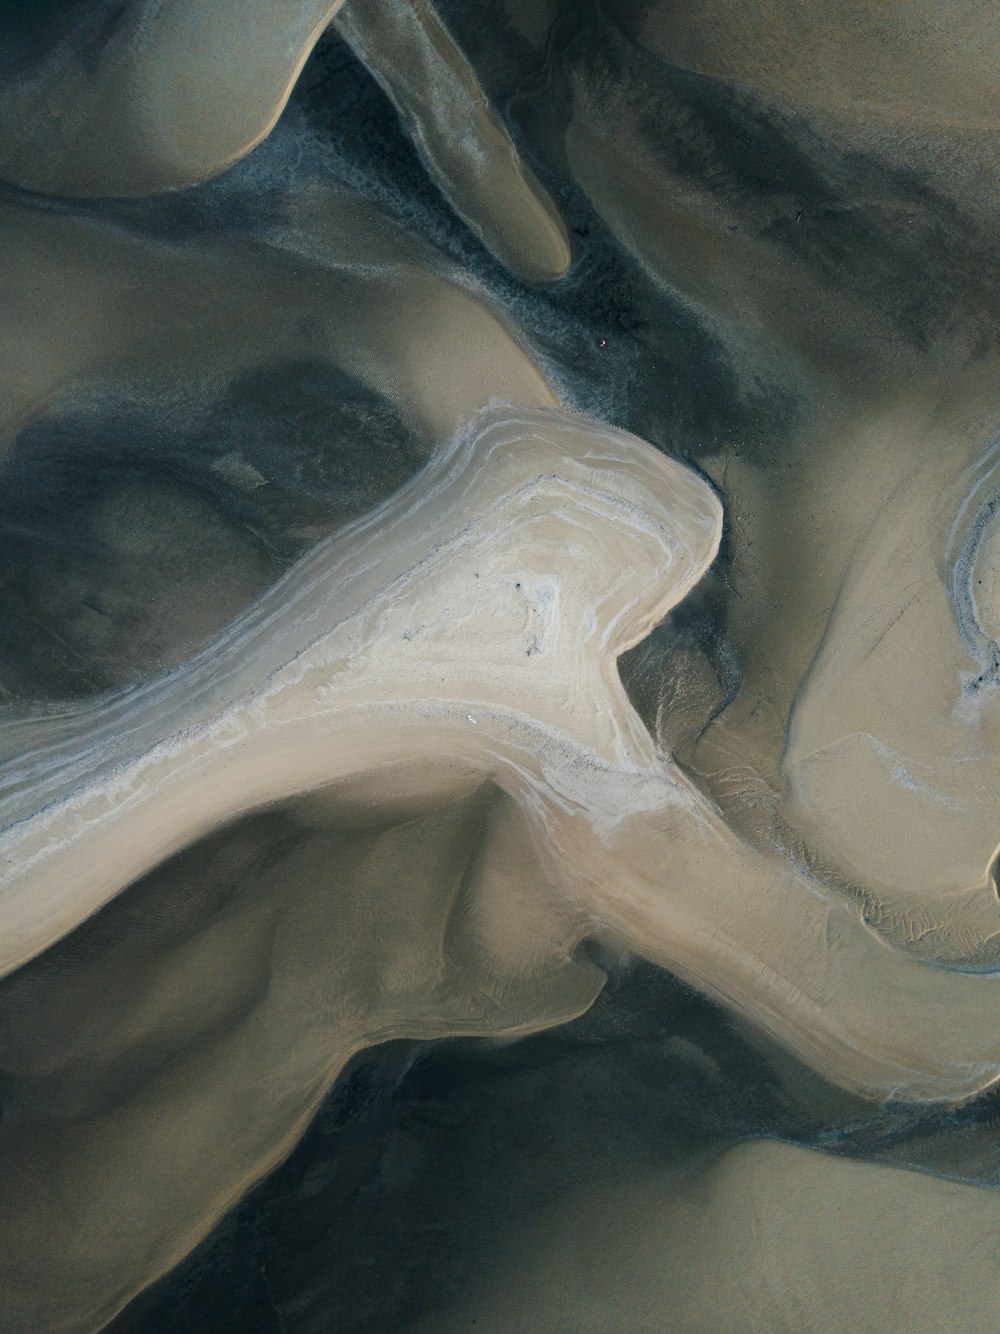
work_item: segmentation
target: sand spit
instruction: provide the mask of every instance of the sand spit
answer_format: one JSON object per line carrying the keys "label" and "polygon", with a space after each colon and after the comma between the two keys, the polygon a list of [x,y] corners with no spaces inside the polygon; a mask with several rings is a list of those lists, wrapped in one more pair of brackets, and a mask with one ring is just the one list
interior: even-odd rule
{"label": "sand spit", "polygon": [[18,431],[74,387],[91,385],[131,395],[176,392],[194,384],[225,387],[250,367],[322,360],[341,369],[393,403],[430,448],[493,398],[550,406],[556,399],[540,370],[501,323],[475,297],[438,275],[428,262],[428,251],[346,190],[318,184],[295,201],[304,215],[324,214],[323,227],[312,225],[314,255],[284,248],[282,235],[271,243],[241,236],[209,239],[196,233],[179,246],[144,228],[86,216],[68,216],[20,205],[0,206],[0,240],[6,257],[0,288],[6,318],[0,339],[5,391],[0,411],[0,453],[11,449]]}
{"label": "sand spit", "polygon": [[337,17],[335,25],[391,97],[431,176],[457,212],[486,245],[516,275],[527,282],[551,282],[565,275],[572,256],[566,228],[553,201],[523,162],[477,78],[427,0],[353,0]]}
{"label": "sand spit", "polygon": [[[558,412],[489,412],[379,511],[312,553],[217,645],[157,687],[122,698],[117,716],[78,714],[73,757],[39,725],[39,745],[24,754],[7,801],[10,930],[3,933],[22,963],[131,883],[105,910],[12,975],[2,987],[9,1114],[4,1137],[5,1304],[12,1328],[91,1329],[186,1253],[256,1178],[286,1154],[351,1053],[388,1037],[526,1031],[564,1021],[588,1007],[604,978],[575,948],[588,927],[588,909],[564,897],[565,877],[546,831],[554,809],[598,802],[607,780],[623,774],[625,799],[647,802],[673,790],[613,674],[614,658],[690,588],[714,554],[722,513],[709,487],[641,442]],[[70,1217],[51,1202],[70,1195],[77,1203]]]}
{"label": "sand spit", "polygon": [[[596,815],[601,770],[622,770],[626,803],[656,800],[641,785],[662,782],[651,741],[628,704],[613,665],[618,654],[642,637],[696,581],[716,552],[722,511],[707,484],[636,439],[564,415],[521,410],[489,412],[380,509],[312,552],[213,646],[161,684],[75,715],[72,754],[46,721],[17,730],[24,752],[8,769],[5,800],[5,972],[36,955],[159,861],[226,821],[277,800],[395,764],[450,754],[490,773],[498,764],[510,770],[510,786],[525,797],[538,783],[578,802],[597,783],[590,805]],[[566,790],[558,774],[566,768],[584,771]]]}
{"label": "sand spit", "polygon": [[[225,5],[131,0],[121,13],[102,3],[35,59],[0,72],[0,176],[23,189],[67,198],[139,197],[182,188],[214,176],[247,154],[272,131],[316,42],[341,9],[344,0],[317,0],[292,6],[249,0]],[[554,203],[525,164],[467,61],[429,3],[359,3],[339,23],[339,29],[389,94],[432,176],[454,208],[480,238],[518,277],[531,282],[551,282],[566,273],[571,257],[568,235]]]}
{"label": "sand spit", "polygon": [[[165,1204],[134,1275],[136,1288],[176,1258],[293,1140],[348,1052],[390,1034],[539,1026],[583,1006],[599,980],[570,956],[584,935],[602,933],[668,967],[743,1013],[842,1085],[872,1096],[960,1099],[991,1085],[1000,1072],[995,1016],[997,978],[944,971],[887,948],[849,903],[825,892],[787,862],[741,844],[701,795],[656,750],[622,690],[614,662],[693,587],[715,555],[722,511],[708,484],[635,438],[553,410],[496,409],[483,414],[389,502],[305,558],[211,648],[158,684],[76,713],[71,743],[58,719],[20,725],[21,757],[8,766],[1,847],[4,940],[15,1040],[25,1064],[25,1103],[69,1079],[68,1105],[121,1078],[154,1118],[172,1080],[121,1074],[159,1062],[183,995],[200,997],[195,1027],[199,1057],[183,1096],[227,1098],[243,1129],[207,1176],[168,1155],[185,1188],[183,1225]],[[172,948],[165,993],[156,991],[137,1034],[120,1004],[121,1037],[101,1032],[100,1007],[71,998],[76,981],[45,981],[79,925],[142,877],[183,877],[185,850],[244,818],[325,791],[294,815],[361,838],[343,866],[328,843],[329,872],[288,883],[325,884],[361,913],[368,894],[402,896],[407,925],[367,931],[361,918],[332,953],[314,922],[315,960],[296,983],[351,1013],[348,1029],[305,1026],[308,1059],[288,1034],[312,1009],[301,991],[281,1011],[280,1040],[260,1007],[274,990],[276,911],[263,882],[248,900],[217,888],[232,930],[258,968],[215,970],[214,926],[192,925],[185,948]],[[443,974],[413,908],[407,835],[379,837],[380,872],[369,871],[362,830],[427,816],[426,921],[458,950],[467,992],[444,987],[462,1018],[437,1010]],[[261,1042],[252,1070],[266,1072],[275,1095],[254,1094],[252,1117],[228,1088],[215,1042],[234,1043],[232,1061],[248,1061],[237,1019]],[[107,1176],[165,1152],[148,1127],[113,1135],[90,1125]],[[459,873],[434,840],[453,818],[465,821],[456,845],[476,851]],[[222,1111],[207,1120],[199,1154],[234,1133]],[[348,938],[367,982],[340,981],[338,958]],[[505,1008],[522,989],[556,989],[539,1010]],[[150,928],[142,911],[125,933],[139,949]],[[275,857],[297,856],[277,828]],[[216,852],[218,867],[243,864],[237,853]],[[83,1160],[71,1154],[63,1171],[74,1180]],[[43,1018],[18,1013],[24,995]],[[135,889],[120,898],[127,921]],[[174,1125],[201,1121],[179,1110]],[[289,959],[305,957],[297,934]],[[31,1043],[36,1022],[48,1037]]]}

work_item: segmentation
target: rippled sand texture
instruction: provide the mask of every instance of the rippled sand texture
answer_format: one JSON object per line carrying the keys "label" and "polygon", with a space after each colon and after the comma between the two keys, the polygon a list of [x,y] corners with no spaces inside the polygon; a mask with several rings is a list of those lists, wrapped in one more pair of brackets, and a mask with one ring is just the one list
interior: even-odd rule
{"label": "rippled sand texture", "polygon": [[[345,5],[133,1],[12,13],[0,49],[0,610],[0,1161],[2,1329],[97,1330],[187,1255],[293,1150],[347,1065],[363,1070],[381,1044],[461,1037],[524,1037],[608,1012],[627,1034],[649,1024],[647,1077],[625,1064],[620,1114],[662,1145],[521,1197],[493,1258],[469,1260],[460,1290],[334,1319],[306,1295],[281,1328],[559,1330],[988,1329],[1000,1294],[992,1116],[1000,1078],[998,422],[997,18],[988,5],[714,4],[348,0]],[[633,960],[695,989],[726,1014],[718,1058],[670,1028],[682,1002],[626,1004]],[[543,1176],[547,1151],[522,1132],[512,1173]],[[936,1104],[974,1129],[975,1147],[959,1162]],[[653,1073],[666,1050],[681,1086],[668,1117]],[[549,1133],[587,1144],[583,1110]],[[461,1209],[439,1207],[462,1251]]]}

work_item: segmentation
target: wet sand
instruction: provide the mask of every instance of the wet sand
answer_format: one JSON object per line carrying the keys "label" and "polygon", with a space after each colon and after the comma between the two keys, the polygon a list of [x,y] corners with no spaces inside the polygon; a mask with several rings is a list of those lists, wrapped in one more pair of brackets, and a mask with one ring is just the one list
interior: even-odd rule
{"label": "wet sand", "polygon": [[529,1329],[601,1334],[610,1330],[770,1331],[919,1329],[928,1331],[987,1330],[1000,1292],[996,1250],[1000,1203],[995,1193],[916,1173],[852,1162],[777,1143],[742,1144],[674,1173],[649,1174],[574,1198],[536,1224],[512,1253],[498,1260],[495,1280],[451,1312],[447,1307],[412,1327],[413,1331],[482,1329],[494,1334],[516,1334]]}
{"label": "wet sand", "polygon": [[[518,3],[475,23],[459,6],[355,8],[338,22],[386,97],[330,37],[294,97],[295,77],[332,9],[315,6],[294,31],[232,17],[192,44],[199,9],[163,6],[144,46],[140,4],[111,36],[84,28],[53,56],[44,23],[5,69],[4,95],[28,108],[3,137],[0,175],[60,198],[4,194],[3,534],[15,624],[1,661],[3,945],[5,1319],[11,1329],[95,1329],[188,1253],[294,1146],[348,1064],[380,1042],[492,1034],[513,1040],[582,1015],[629,954],[670,972],[731,1012],[742,1056],[676,1036],[680,1086],[696,1108],[720,1082],[755,1091],[752,1064],[825,1129],[812,1137],[877,1165],[737,1138],[806,1133],[775,1114],[680,1136],[670,1161],[621,1162],[611,1185],[577,1167],[531,1211],[511,1205],[496,1260],[483,1247],[450,1302],[440,1286],[406,1312],[421,1327],[659,1329],[667,1311],[687,1328],[984,1328],[996,1303],[995,1194],[887,1165],[896,1161],[962,1176],[957,1117],[987,1117],[997,1079],[996,464],[998,301],[991,173],[993,18],[972,5],[945,31],[927,8],[679,10],[612,3],[592,12]],[[145,202],[68,204],[65,195],[143,195],[206,178],[262,144],[217,184]],[[656,1119],[664,1094],[628,1069],[619,1116]],[[84,141],[45,131],[38,107],[66,104]],[[888,1129],[898,1115],[929,1127],[921,1149],[901,1150]],[[584,1115],[568,1106],[562,1133],[584,1144]],[[255,80],[233,56],[254,35]],[[404,1152],[371,1167],[406,1180]],[[992,1150],[978,1135],[977,1182]]]}

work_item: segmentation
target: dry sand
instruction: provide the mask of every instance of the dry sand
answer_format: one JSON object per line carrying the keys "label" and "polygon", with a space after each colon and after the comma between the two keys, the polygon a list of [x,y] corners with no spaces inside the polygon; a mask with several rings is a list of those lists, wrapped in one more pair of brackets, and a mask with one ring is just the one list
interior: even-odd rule
{"label": "dry sand", "polygon": [[[131,221],[4,203],[3,445],[73,385],[111,379],[159,388],[316,352],[390,401],[436,457],[388,503],[308,555],[202,653],[161,679],[89,705],[8,712],[0,721],[0,917],[3,945],[5,1319],[12,1330],[94,1328],[187,1251],[289,1149],[352,1052],[390,1037],[529,1032],[584,1011],[604,980],[580,944],[588,935],[646,956],[704,990],[842,1087],[863,1098],[962,1101],[1000,1079],[996,800],[995,312],[971,231],[895,248],[933,271],[916,315],[895,303],[896,269],[877,292],[787,238],[800,221],[789,200],[758,216],[710,173],[665,168],[650,82],[628,92],[573,71],[559,153],[613,236],[719,341],[748,393],[762,375],[783,386],[799,412],[772,467],[747,453],[702,454],[730,507],[728,640],[743,667],[738,695],[698,733],[682,768],[659,749],[624,695],[616,661],[692,590],[718,552],[723,508],[708,482],[630,435],[557,410],[548,380],[508,328],[366,204],[326,184],[298,193],[268,238],[162,240]],[[560,1329],[697,1329],[989,1328],[996,1305],[995,1197],[916,1175],[758,1144],[566,1207],[516,1256],[492,1295],[427,1328]],[[291,30],[249,4],[231,12],[135,4],[111,36],[89,30],[6,82],[0,171],[19,184],[63,195],[157,192],[215,173],[268,133],[333,5],[300,6]],[[811,112],[845,137],[876,110],[892,135],[920,119],[946,183],[949,157],[992,120],[993,12],[969,5],[945,27],[929,7],[716,6],[607,6],[666,79],[682,68]],[[514,271],[534,282],[559,277],[569,260],[565,229],[432,9],[357,6],[341,27],[386,88],[454,209]],[[537,53],[544,35],[517,5]]]}
{"label": "dry sand", "polygon": [[216,173],[245,154],[272,130],[309,54],[343,0],[311,0],[304,4],[275,4],[267,0],[239,0],[225,6],[132,0],[124,6],[97,4],[33,63],[5,72],[0,99],[5,129],[0,137],[0,175],[19,186],[39,192],[75,197],[147,194],[188,185]]}
{"label": "dry sand", "polygon": [[[764,369],[794,389],[801,418],[782,447],[783,467],[763,466],[734,450],[704,460],[707,470],[732,497],[732,577],[738,590],[728,620],[741,665],[740,695],[685,758],[736,824],[763,843],[776,836],[860,903],[869,923],[896,946],[945,965],[990,969],[1000,957],[1000,921],[992,867],[999,845],[995,795],[998,784],[995,647],[989,625],[989,536],[978,529],[994,498],[998,354],[989,341],[972,354],[972,330],[995,314],[997,292],[952,268],[950,302],[919,339],[905,338],[892,308],[849,280],[832,282],[807,260],[790,255],[785,234],[745,213],[724,193],[666,170],[642,100],[627,88],[593,97],[581,79],[565,141],[572,170],[616,235],[724,341],[747,384]],[[769,825],[767,812],[778,810],[778,831]]]}
{"label": "dry sand", "polygon": [[[723,999],[845,1085],[870,1094],[954,1098],[977,1092],[1000,1076],[994,979],[938,970],[886,948],[851,909],[781,860],[739,843],[700,794],[658,755],[618,682],[615,660],[695,585],[717,551],[722,510],[708,485],[635,438],[552,410],[495,409],[481,417],[387,504],[313,552],[212,647],[164,681],[77,715],[71,750],[58,721],[35,723],[39,742],[16,762],[5,805],[3,905],[7,1004],[12,1114],[5,1129],[10,1328],[29,1328],[44,1289],[47,1328],[80,1328],[106,1317],[181,1256],[290,1147],[351,1052],[391,1036],[534,1029],[581,1012],[601,985],[601,973],[574,953],[583,935],[606,932]],[[76,1198],[70,1233],[51,1212],[52,1197]]]}

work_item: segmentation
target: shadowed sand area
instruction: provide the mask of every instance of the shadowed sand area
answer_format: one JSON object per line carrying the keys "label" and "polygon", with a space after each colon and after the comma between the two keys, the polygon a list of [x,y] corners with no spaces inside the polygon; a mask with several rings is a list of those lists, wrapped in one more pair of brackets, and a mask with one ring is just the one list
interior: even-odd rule
{"label": "shadowed sand area", "polygon": [[742,1144],[677,1171],[609,1184],[542,1217],[515,1252],[499,1259],[494,1287],[476,1293],[456,1311],[439,1310],[412,1330],[512,1334],[539,1328],[557,1334],[603,1334],[607,1331],[678,1329],[732,1334],[856,1328],[874,1334],[881,1330],[976,1331],[990,1328],[1000,1291],[997,1245],[1000,1234],[1000,1201],[994,1193],[910,1172],[841,1160],[781,1143]]}
{"label": "shadowed sand area", "polygon": [[988,5],[751,3],[540,0],[347,0],[347,4],[66,3],[0,19],[0,1155],[0,1329],[256,1331],[250,1304],[226,1299],[225,1264],[252,1265],[264,1334],[498,1331],[988,1330],[998,1292],[1000,488],[1000,268],[997,264],[996,15]]}
{"label": "shadowed sand area", "polygon": [[[18,1247],[9,1251],[10,1309],[36,1309],[40,1271],[64,1275],[49,1286],[47,1321],[82,1314],[82,1283],[95,1291],[90,1319],[113,1310],[184,1253],[250,1183],[285,1152],[350,1054],[385,1037],[534,1028],[580,1012],[600,987],[600,973],[574,951],[587,933],[607,933],[720,996],[850,1087],[917,1097],[967,1097],[998,1078],[992,978],[942,971],[885,948],[854,912],[780,860],[739,844],[693,787],[659,758],[618,682],[614,662],[695,585],[716,552],[722,512],[710,487],[634,438],[553,411],[493,409],[379,510],[313,551],[215,644],[161,683],[74,714],[71,751],[60,719],[19,726],[31,744],[8,775],[3,894],[7,969],[22,966],[5,987],[11,1030],[8,1207],[21,1222]],[[84,1250],[55,1228],[46,1203],[56,1180],[88,1202]],[[140,876],[150,877],[77,934],[68,954],[51,946]],[[935,1040],[942,1006],[960,1021],[944,1043]],[[294,838],[301,823],[329,832]],[[231,822],[260,809],[256,826]],[[98,1219],[121,1235],[111,1247]],[[119,993],[108,1020],[106,986]],[[192,873],[199,897],[183,894]]]}
{"label": "shadowed sand area", "polygon": [[[44,194],[73,197],[146,196],[208,179],[247,154],[272,131],[316,42],[342,9],[343,0],[312,0],[304,4],[241,0],[222,9],[203,1],[101,0],[89,9],[68,10],[57,42],[40,13],[35,43],[29,26],[0,68],[0,106],[5,118],[0,140],[0,176],[17,186]],[[571,259],[567,231],[551,198],[521,159],[502,122],[488,103],[469,64],[428,2],[366,4],[355,0],[340,29],[384,83],[419,146],[436,184],[486,244],[526,282],[551,281],[564,275]]]}

